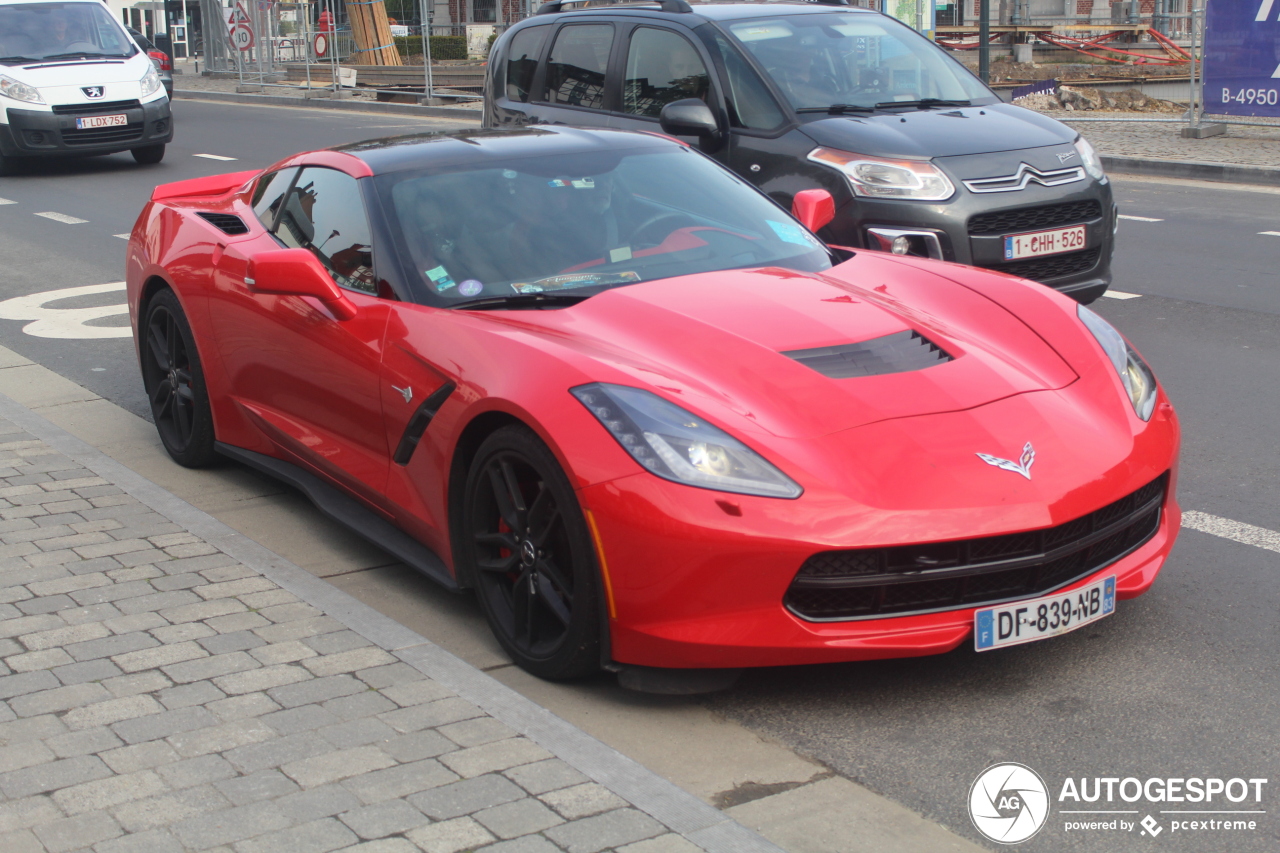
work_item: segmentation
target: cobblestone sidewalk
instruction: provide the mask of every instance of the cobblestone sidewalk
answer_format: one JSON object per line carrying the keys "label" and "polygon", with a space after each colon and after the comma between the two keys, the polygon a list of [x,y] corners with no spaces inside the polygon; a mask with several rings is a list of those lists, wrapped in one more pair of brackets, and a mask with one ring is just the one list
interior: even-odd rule
{"label": "cobblestone sidewalk", "polygon": [[[482,850],[492,853],[741,851],[778,849],[684,793],[401,627],[306,574],[298,589],[316,589],[342,612],[335,618],[269,578],[272,566],[234,557],[171,520],[184,514],[220,524],[170,495],[178,513],[156,512],[158,486],[139,499],[94,471],[127,470],[4,398],[0,426],[0,799],[0,852],[12,853],[216,851],[220,853],[395,853]],[[467,692],[565,752],[606,786],[462,695]],[[378,645],[351,628],[376,636],[409,636],[407,643]],[[637,791],[648,812],[616,792]],[[433,664],[457,689],[428,676]]]}
{"label": "cobblestone sidewalk", "polygon": [[[1080,132],[1103,155],[1153,160],[1218,163],[1245,166],[1280,167],[1280,121],[1271,127],[1229,125],[1225,135],[1200,139],[1181,138],[1180,132],[1187,122],[1172,123],[1129,121],[1119,120],[1134,115],[1130,113],[1044,111],[1045,115],[1066,123]],[[1114,116],[1115,121],[1096,121]],[[1211,117],[1204,120],[1205,124],[1214,123]],[[1267,119],[1247,119],[1262,122]]]}

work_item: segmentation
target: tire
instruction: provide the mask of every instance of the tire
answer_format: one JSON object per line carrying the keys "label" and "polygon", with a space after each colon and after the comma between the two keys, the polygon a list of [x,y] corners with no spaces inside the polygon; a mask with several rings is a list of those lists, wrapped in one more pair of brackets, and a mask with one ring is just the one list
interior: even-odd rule
{"label": "tire", "polygon": [[587,676],[600,668],[600,639],[599,578],[592,541],[571,485],[550,449],[527,427],[512,425],[496,430],[480,446],[468,472],[463,500],[460,552],[472,574],[478,598],[491,629],[504,649],[521,668],[544,679],[561,680]]}
{"label": "tire", "polygon": [[152,165],[160,163],[163,159],[165,152],[166,145],[163,143],[131,149],[131,153],[136,162],[143,165]]}
{"label": "tire", "polygon": [[168,454],[179,464],[189,468],[206,467],[215,461],[215,434],[207,390],[193,334],[177,297],[170,289],[160,290],[150,301],[140,331],[143,381],[159,436]]}

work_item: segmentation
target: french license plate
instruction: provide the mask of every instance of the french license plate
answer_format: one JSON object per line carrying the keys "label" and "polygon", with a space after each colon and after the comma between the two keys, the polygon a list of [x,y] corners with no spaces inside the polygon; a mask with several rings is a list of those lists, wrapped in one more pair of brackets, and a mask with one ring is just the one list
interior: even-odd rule
{"label": "french license plate", "polygon": [[1010,260],[1075,251],[1085,248],[1086,227],[1082,225],[1061,229],[1004,236],[1004,258]]}
{"label": "french license plate", "polygon": [[975,611],[974,617],[975,651],[982,651],[1029,642],[1069,632],[1113,613],[1115,608],[1115,576],[1111,576],[1074,591]]}
{"label": "french license plate", "polygon": [[127,125],[127,116],[124,114],[97,116],[80,117],[76,119],[76,125],[77,129],[88,129],[117,126],[123,126]]}

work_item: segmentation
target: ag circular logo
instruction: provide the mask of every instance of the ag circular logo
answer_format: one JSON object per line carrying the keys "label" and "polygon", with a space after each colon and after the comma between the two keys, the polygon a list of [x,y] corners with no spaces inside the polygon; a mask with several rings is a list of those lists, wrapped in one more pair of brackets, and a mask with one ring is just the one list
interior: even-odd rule
{"label": "ag circular logo", "polygon": [[1013,763],[994,764],[982,772],[973,783],[969,797],[969,811],[971,819],[979,832],[991,841],[1003,844],[1016,844],[1032,838],[1045,825],[1049,812],[1049,795],[1044,781],[1035,771],[1024,765]]}

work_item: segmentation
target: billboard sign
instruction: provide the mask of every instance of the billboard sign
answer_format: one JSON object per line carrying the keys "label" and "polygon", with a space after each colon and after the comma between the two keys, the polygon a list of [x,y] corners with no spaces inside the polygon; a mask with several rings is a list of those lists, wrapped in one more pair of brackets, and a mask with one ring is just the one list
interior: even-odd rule
{"label": "billboard sign", "polygon": [[1208,6],[1206,26],[1204,63],[1204,111],[1211,114],[1280,117],[1280,0],[1213,0]]}

